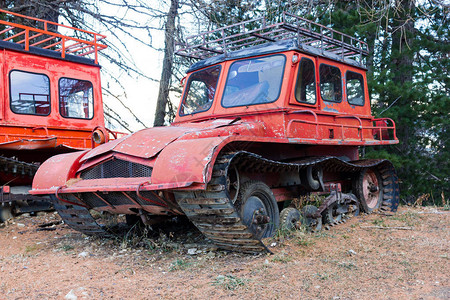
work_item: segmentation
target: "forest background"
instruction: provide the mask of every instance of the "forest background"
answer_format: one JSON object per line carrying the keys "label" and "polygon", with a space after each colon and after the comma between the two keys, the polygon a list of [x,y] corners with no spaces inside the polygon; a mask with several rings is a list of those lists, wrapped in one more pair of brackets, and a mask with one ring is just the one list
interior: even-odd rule
{"label": "forest background", "polygon": [[[184,41],[186,36],[258,17],[264,17],[271,22],[279,22],[283,11],[293,13],[358,38],[368,43],[370,52],[366,62],[373,114],[377,117],[389,117],[396,122],[399,145],[379,147],[365,147],[360,154],[366,158],[385,158],[391,160],[398,170],[403,204],[419,200],[425,204],[448,205],[450,192],[450,99],[449,59],[450,51],[448,20],[450,16],[450,0],[392,0],[340,1],[300,0],[294,1],[272,0],[249,1],[243,0],[84,0],[0,0],[0,7],[9,11],[57,22],[108,35],[107,43],[108,49],[101,52],[100,63],[103,67],[103,92],[107,124],[112,128],[131,131],[149,126],[153,117],[153,126],[161,126],[173,120],[181,91],[178,84],[192,60],[174,56],[174,44]],[[132,105],[133,100],[127,87],[132,85],[131,81],[146,82],[153,87],[139,96],[140,103],[145,102],[145,117],[141,116]],[[144,55],[147,62],[141,62]],[[0,14],[0,18],[8,17]]]}

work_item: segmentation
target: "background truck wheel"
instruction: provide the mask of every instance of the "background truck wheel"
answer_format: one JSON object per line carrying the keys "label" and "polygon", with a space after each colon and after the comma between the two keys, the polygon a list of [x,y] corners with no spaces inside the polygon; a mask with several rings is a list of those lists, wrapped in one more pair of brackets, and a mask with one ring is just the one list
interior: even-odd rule
{"label": "background truck wheel", "polygon": [[6,206],[0,206],[0,223],[6,222],[8,220],[13,218],[14,216],[12,209],[9,205],[4,205]]}
{"label": "background truck wheel", "polygon": [[262,182],[258,181],[248,181],[241,186],[237,201],[236,202],[236,208],[240,215],[243,222],[255,236],[255,237],[259,239],[272,236],[279,226],[280,220],[279,210],[274,195],[268,186]]}
{"label": "background truck wheel", "polygon": [[301,214],[297,209],[290,207],[282,210],[280,214],[280,226],[282,229],[291,230],[296,229],[301,218]]}
{"label": "background truck wheel", "polygon": [[357,180],[353,182],[353,189],[356,196],[360,202],[362,210],[367,213],[371,213],[372,212],[380,207],[383,199],[383,192],[382,181],[380,175],[378,171],[373,169],[363,169],[359,174]]}

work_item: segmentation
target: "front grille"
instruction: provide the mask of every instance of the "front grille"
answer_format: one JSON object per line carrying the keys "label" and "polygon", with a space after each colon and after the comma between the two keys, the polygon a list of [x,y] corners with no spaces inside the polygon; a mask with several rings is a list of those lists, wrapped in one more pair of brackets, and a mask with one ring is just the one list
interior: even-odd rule
{"label": "front grille", "polygon": [[[126,197],[126,196],[119,192],[110,192],[108,193],[101,193],[97,194],[102,198],[101,200],[99,197],[92,193],[83,193],[81,197],[81,199],[87,203],[89,207],[101,207],[109,205],[105,202],[105,201],[114,206],[127,205],[133,205],[135,204]],[[106,200],[104,201],[102,199]]]}
{"label": "front grille", "polygon": [[122,178],[145,177],[151,177],[152,171],[152,167],[123,160],[116,159],[112,159],[91,168],[80,173],[80,178],[87,180],[91,179],[110,178]]}

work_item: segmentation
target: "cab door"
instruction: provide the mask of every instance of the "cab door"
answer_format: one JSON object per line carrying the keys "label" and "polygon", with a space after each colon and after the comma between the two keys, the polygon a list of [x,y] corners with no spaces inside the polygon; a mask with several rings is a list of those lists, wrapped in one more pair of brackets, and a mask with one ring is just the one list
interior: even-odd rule
{"label": "cab door", "polygon": [[298,53],[295,53],[299,60],[299,62],[297,65],[297,70],[292,87],[292,90],[290,96],[289,104],[297,106],[302,106],[306,108],[316,108],[318,103],[318,98],[316,84],[316,62],[314,57]]}
{"label": "cab door", "polygon": [[294,109],[286,115],[286,135],[288,138],[309,139],[318,139],[317,122],[317,116],[316,112],[319,104],[319,99],[317,85],[317,63],[315,57],[296,52],[293,57],[297,56],[299,60],[297,64],[297,69],[294,73],[294,77],[290,93],[289,103],[289,107]]}

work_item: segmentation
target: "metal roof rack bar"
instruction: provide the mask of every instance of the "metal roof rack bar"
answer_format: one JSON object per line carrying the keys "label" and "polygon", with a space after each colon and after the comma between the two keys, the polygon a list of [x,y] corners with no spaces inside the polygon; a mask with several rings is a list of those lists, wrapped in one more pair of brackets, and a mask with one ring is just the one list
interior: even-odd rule
{"label": "metal roof rack bar", "polygon": [[[12,20],[10,21],[0,20],[0,41],[10,42],[16,44],[23,45],[25,51],[29,51],[31,47],[36,47],[51,50],[61,54],[62,59],[67,54],[83,57],[94,53],[94,61],[98,65],[98,52],[108,47],[104,43],[100,43],[106,36],[92,32],[45,20],[14,13],[0,8],[0,13],[4,14]],[[21,24],[15,23],[17,19],[22,19],[34,25],[28,26]],[[56,28],[63,28],[64,32],[68,32],[70,35],[63,34],[56,32]],[[6,28],[2,29],[3,25]]]}
{"label": "metal roof rack bar", "polygon": [[265,18],[258,18],[238,23],[187,37],[185,43],[181,44],[177,44],[176,54],[187,57],[199,59],[203,59],[220,54],[224,54],[249,47],[259,45],[268,42],[273,42],[296,38],[300,45],[306,45],[318,48],[321,54],[327,52],[343,61],[346,59],[355,59],[361,66],[364,57],[368,55],[369,51],[367,43],[348,35],[307,19],[292,14],[284,11],[281,22],[268,25]]}

